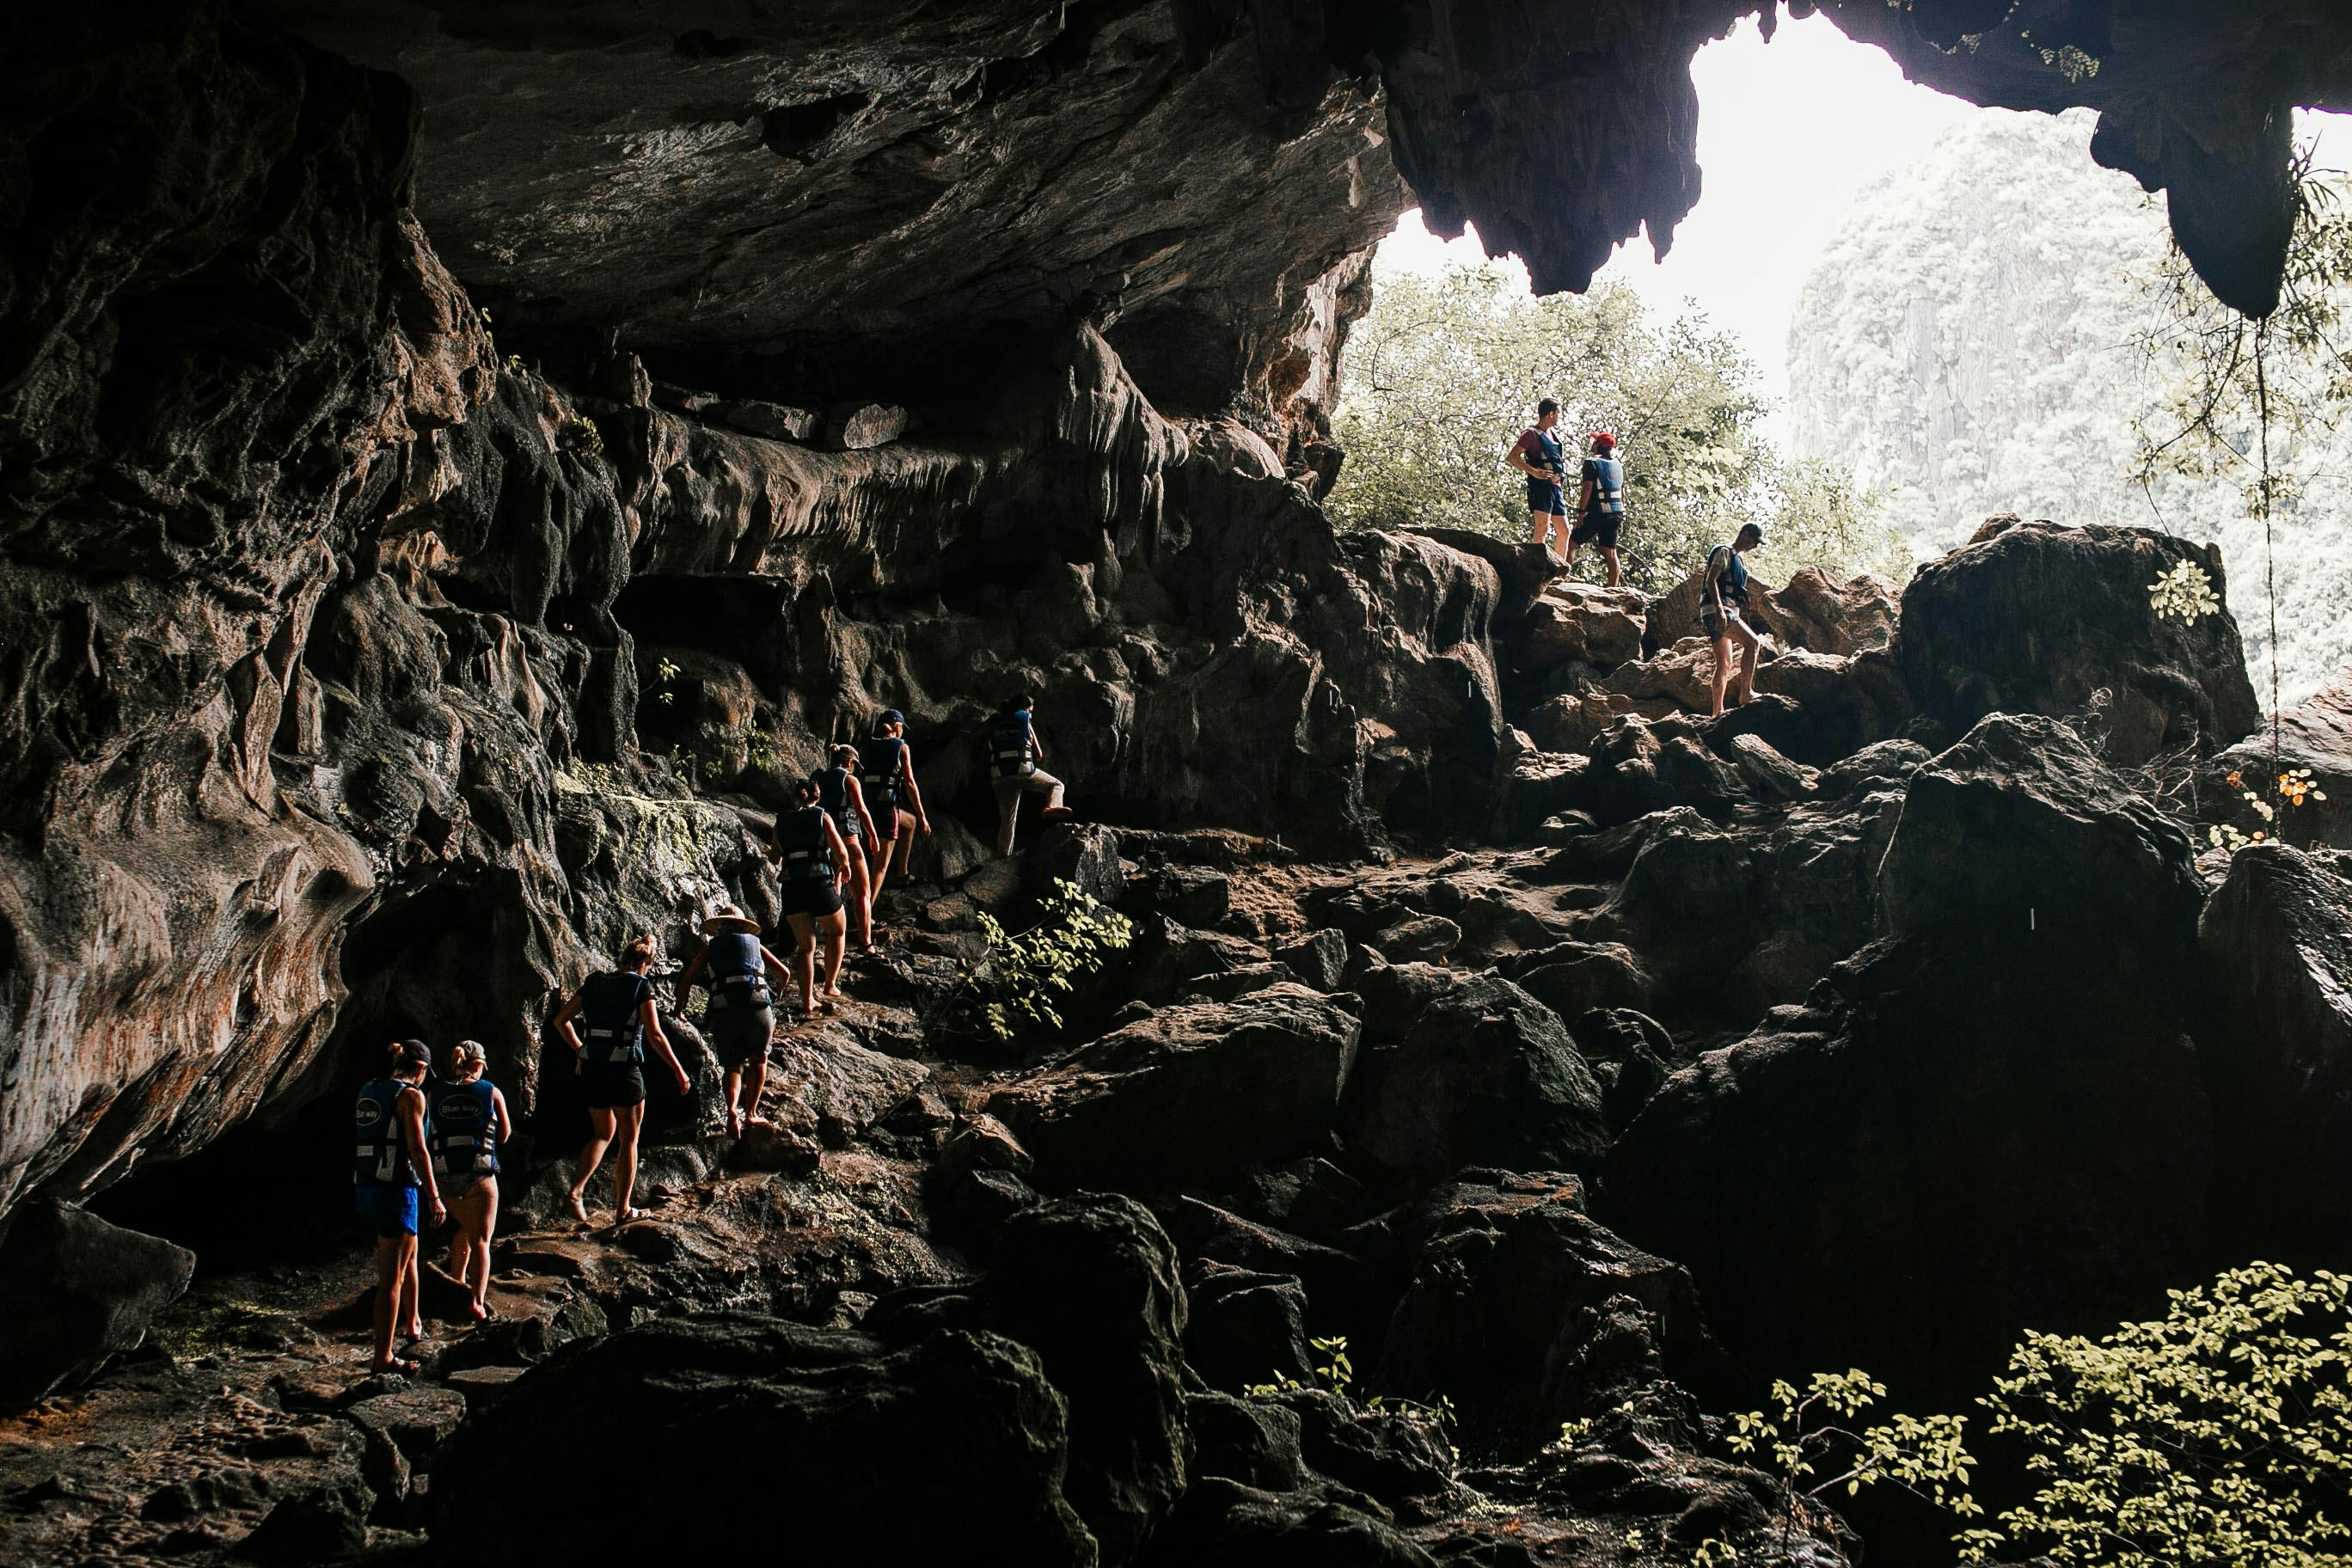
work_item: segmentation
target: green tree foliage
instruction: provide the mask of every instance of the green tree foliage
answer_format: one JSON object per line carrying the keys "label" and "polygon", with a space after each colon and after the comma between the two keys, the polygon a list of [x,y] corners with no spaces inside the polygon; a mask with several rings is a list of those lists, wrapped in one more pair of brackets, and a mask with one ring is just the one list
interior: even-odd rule
{"label": "green tree foliage", "polygon": [[[1447,526],[1517,539],[1528,536],[1524,477],[1504,461],[1543,396],[1562,404],[1561,434],[1572,458],[1582,455],[1585,433],[1604,428],[1619,437],[1626,471],[1627,521],[1620,547],[1628,582],[1658,592],[1675,586],[1749,520],[1768,527],[1767,576],[1817,563],[1841,575],[1865,569],[1906,575],[1911,555],[1877,517],[1877,501],[1832,464],[1786,465],[1762,431],[1768,405],[1756,390],[1756,371],[1736,344],[1695,311],[1660,321],[1625,287],[1604,285],[1583,296],[1529,297],[1500,267],[1454,266],[1436,277],[1381,273],[1371,309],[1348,340],[1335,435],[1349,457],[1328,508],[1348,526]],[[1598,562],[1585,552],[1579,569],[1597,577]]]}

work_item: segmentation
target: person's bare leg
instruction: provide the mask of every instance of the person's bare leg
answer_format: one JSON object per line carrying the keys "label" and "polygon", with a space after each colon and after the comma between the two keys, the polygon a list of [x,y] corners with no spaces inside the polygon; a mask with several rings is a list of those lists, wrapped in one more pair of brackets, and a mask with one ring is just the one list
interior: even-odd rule
{"label": "person's bare leg", "polygon": [[587,1223],[584,1197],[587,1185],[602,1161],[615,1131],[615,1114],[612,1109],[592,1108],[589,1112],[593,1131],[577,1161],[574,1178],[568,1194],[568,1205],[575,1219],[583,1224]]}
{"label": "person's bare leg", "polygon": [[1731,637],[1727,628],[1715,636],[1713,645],[1714,665],[1712,679],[1711,718],[1720,718],[1724,712],[1726,697],[1731,677],[1730,662]]}
{"label": "person's bare leg", "polygon": [[850,847],[851,885],[860,948],[869,948],[872,944],[872,910],[873,887],[868,860],[863,845],[854,844]]}
{"label": "person's bare leg", "polygon": [[846,920],[845,911],[837,910],[824,919],[826,950],[824,995],[830,999],[839,999],[842,995],[840,982],[844,965],[846,942]]}
{"label": "person's bare leg", "polygon": [[746,1090],[743,1102],[742,1120],[747,1124],[760,1121],[759,1110],[766,1079],[768,1046],[762,1045],[745,1066],[743,1075]]}
{"label": "person's bare leg", "polygon": [[802,1016],[804,1019],[815,1014],[814,979],[816,950],[814,918],[806,914],[795,913],[788,917],[789,925],[796,940],[793,963],[801,995]]}
{"label": "person's bare leg", "polygon": [[617,1113],[618,1131],[615,1141],[614,1162],[615,1203],[614,1222],[616,1226],[634,1215],[632,1199],[638,1162],[638,1138],[645,1104],[640,1103],[621,1109]]}
{"label": "person's bare leg", "polygon": [[739,1067],[728,1069],[724,1075],[722,1090],[725,1101],[727,1135],[730,1138],[740,1138],[742,1133],[742,1119],[738,1109],[739,1095],[743,1077],[743,1069]]}
{"label": "person's bare leg", "polygon": [[473,1224],[475,1237],[475,1270],[472,1278],[474,1315],[478,1320],[488,1317],[486,1302],[490,1276],[492,1244],[498,1215],[499,1196],[497,1179],[493,1176],[479,1182],[469,1196],[476,1205]]}
{"label": "person's bare leg", "polygon": [[902,881],[911,876],[911,856],[917,820],[912,813],[900,809],[898,813],[899,831],[893,842],[897,873]]}
{"label": "person's bare leg", "polygon": [[455,1224],[455,1233],[451,1239],[447,1268],[448,1273],[462,1284],[467,1281],[466,1270],[472,1255],[472,1232],[467,1218],[467,1205],[471,1196],[470,1188],[467,1195],[451,1205],[451,1215]]}
{"label": "person's bare leg", "polygon": [[1755,696],[1754,686],[1760,650],[1759,640],[1752,630],[1740,622],[1734,629],[1742,651],[1738,689],[1740,701],[1744,704],[1753,700]]}
{"label": "person's bare leg", "polygon": [[1607,586],[1615,587],[1621,585],[1622,580],[1620,559],[1617,549],[1613,546],[1601,548],[1601,552],[1605,563]]}
{"label": "person's bare leg", "polygon": [[425,1334],[420,1314],[420,1237],[412,1236],[404,1238],[404,1260],[400,1290],[401,1317],[405,1325],[404,1336],[412,1341],[422,1339]]}
{"label": "person's bare leg", "polygon": [[394,1331],[399,1311],[399,1295],[405,1275],[405,1262],[401,1250],[404,1238],[379,1238],[377,1251],[378,1277],[373,1315],[374,1368],[380,1371],[392,1365],[394,1359]]}

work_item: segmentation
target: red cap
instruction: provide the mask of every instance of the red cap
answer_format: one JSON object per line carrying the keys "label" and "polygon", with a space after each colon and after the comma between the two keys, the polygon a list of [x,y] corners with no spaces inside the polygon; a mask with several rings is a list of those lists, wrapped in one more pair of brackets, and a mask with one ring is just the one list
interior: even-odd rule
{"label": "red cap", "polygon": [[1593,446],[1603,450],[1612,450],[1616,443],[1615,437],[1607,432],[1593,432],[1590,437]]}

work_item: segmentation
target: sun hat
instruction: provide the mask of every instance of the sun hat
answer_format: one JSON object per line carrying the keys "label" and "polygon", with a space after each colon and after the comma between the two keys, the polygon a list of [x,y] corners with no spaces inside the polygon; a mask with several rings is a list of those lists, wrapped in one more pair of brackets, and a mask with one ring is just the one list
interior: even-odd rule
{"label": "sun hat", "polygon": [[739,932],[757,936],[761,934],[761,927],[732,904],[720,904],[701,921],[700,931],[705,937],[730,932]]}

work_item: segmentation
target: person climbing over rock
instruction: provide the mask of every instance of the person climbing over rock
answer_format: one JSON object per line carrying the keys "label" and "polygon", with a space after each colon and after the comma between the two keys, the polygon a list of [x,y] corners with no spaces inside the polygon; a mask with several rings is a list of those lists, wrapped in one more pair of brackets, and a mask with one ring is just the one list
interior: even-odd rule
{"label": "person climbing over rock", "polygon": [[872,909],[874,883],[866,847],[873,844],[877,856],[884,852],[873,817],[869,814],[856,771],[860,763],[857,747],[839,743],[829,749],[829,764],[813,774],[822,806],[832,818],[843,846],[844,895],[846,907],[855,912],[859,946],[866,951],[873,950]]}
{"label": "person climbing over rock", "polygon": [[499,1205],[499,1146],[511,1136],[511,1121],[502,1092],[486,1079],[486,1049],[480,1043],[467,1039],[451,1049],[448,1080],[436,1087],[430,1104],[434,1169],[457,1225],[447,1271],[471,1291],[469,1312],[475,1321],[486,1319],[492,1242]]}
{"label": "person climbing over rock", "polygon": [[1724,711],[1727,689],[1732,679],[1732,650],[1736,645],[1742,652],[1738,700],[1741,705],[1752,700],[1759,640],[1744,618],[1748,574],[1739,556],[1766,542],[1760,527],[1750,522],[1741,528],[1733,542],[1711,551],[1702,577],[1700,621],[1713,645],[1714,661],[1711,717],[1720,717]]}
{"label": "person climbing over rock", "polygon": [[816,781],[804,779],[796,785],[798,806],[778,815],[768,852],[780,868],[779,902],[797,942],[792,964],[798,978],[803,1019],[815,1017],[819,1009],[815,988],[815,945],[818,931],[824,931],[827,944],[824,998],[837,1002],[845,943],[842,886],[846,875],[847,849],[832,816],[822,807]]}
{"label": "person climbing over rock", "polygon": [[1578,506],[1578,522],[1568,537],[1567,564],[1572,567],[1577,551],[1586,542],[1596,545],[1604,562],[1606,586],[1618,587],[1622,580],[1618,546],[1624,512],[1624,482],[1622,464],[1615,456],[1616,439],[1608,432],[1594,432],[1591,437],[1591,454],[1583,460]]}
{"label": "person climbing over rock", "polygon": [[430,1051],[422,1041],[408,1039],[390,1046],[386,1077],[362,1087],[354,1104],[356,1211],[377,1237],[377,1282],[373,1310],[373,1371],[378,1373],[415,1374],[418,1363],[394,1354],[395,1326],[417,1320],[417,1255],[421,1188],[429,1223],[439,1225],[447,1214],[434,1177],[426,1134],[426,1105],[422,1088],[430,1062]]}
{"label": "person climbing over rock", "polygon": [[[593,1130],[579,1156],[567,1203],[575,1220],[586,1225],[585,1191],[608,1148],[614,1145],[614,1227],[643,1215],[631,1203],[638,1161],[638,1142],[646,1090],[641,1066],[646,1038],[671,1071],[679,1095],[688,1092],[690,1080],[659,1025],[649,973],[656,951],[651,935],[641,935],[626,946],[618,970],[592,974],[559,1011],[553,1027],[572,1051]],[[585,1026],[585,1040],[572,1021],[577,1016]]]}
{"label": "person climbing over rock", "polygon": [[768,971],[789,972],[791,965],[764,947],[759,924],[730,904],[716,910],[702,922],[703,949],[678,977],[679,995],[705,971],[710,997],[704,1029],[724,1075],[727,1130],[730,1138],[741,1138],[746,1123],[761,1121],[758,1114],[776,1023]]}
{"label": "person climbing over rock", "polygon": [[985,722],[985,736],[994,777],[994,790],[999,811],[998,854],[1001,858],[1012,856],[1022,795],[1035,791],[1048,796],[1039,816],[1051,819],[1073,815],[1064,804],[1064,783],[1040,767],[1046,752],[1034,719],[1034,699],[1025,693],[1010,697],[1001,710]]}
{"label": "person climbing over rock", "polygon": [[1564,487],[1565,454],[1555,430],[1559,419],[1559,405],[1548,397],[1538,403],[1536,423],[1523,431],[1505,461],[1527,476],[1528,503],[1534,543],[1545,549],[1556,564],[1566,564],[1566,555],[1551,552],[1550,540],[1555,530],[1560,536],[1564,552],[1572,553],[1572,538],[1568,526]]}
{"label": "person climbing over rock", "polygon": [[876,734],[860,745],[860,783],[880,837],[870,868],[873,897],[877,900],[895,859],[897,872],[902,879],[908,874],[913,837],[931,831],[916,781],[911,751],[905,738],[905,714],[895,709],[885,710],[878,719]]}

